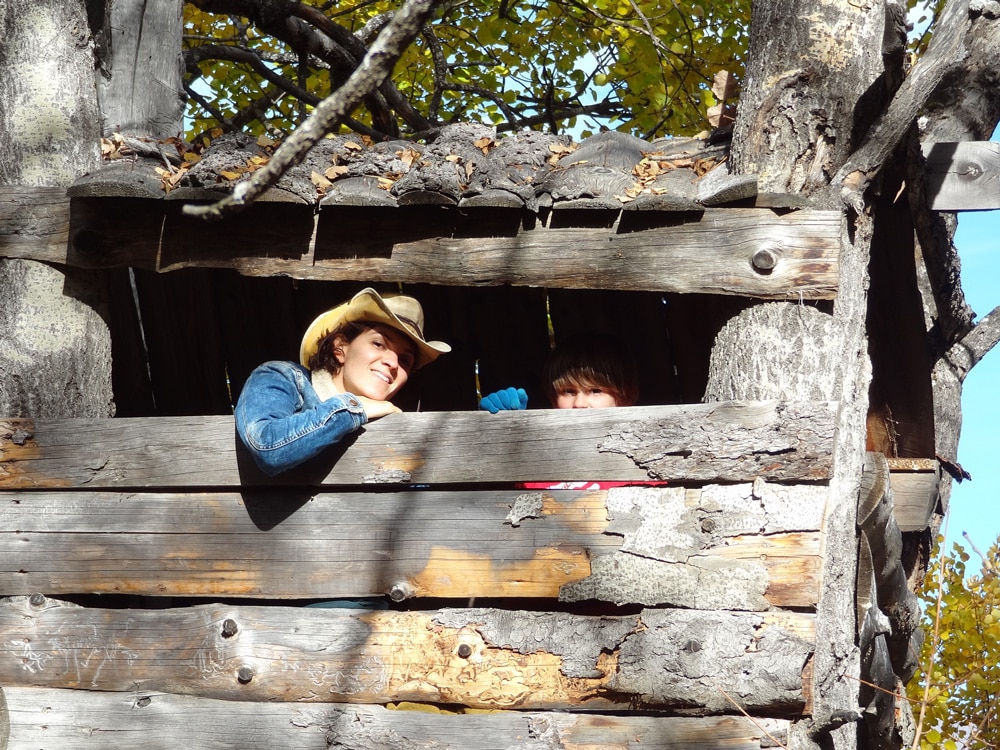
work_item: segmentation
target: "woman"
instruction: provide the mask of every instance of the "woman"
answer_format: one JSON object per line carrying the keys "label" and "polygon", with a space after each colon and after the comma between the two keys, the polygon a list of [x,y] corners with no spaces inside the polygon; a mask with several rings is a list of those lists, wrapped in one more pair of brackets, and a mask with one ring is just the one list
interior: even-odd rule
{"label": "woman", "polygon": [[307,328],[300,346],[300,363],[270,361],[256,368],[245,384],[234,411],[237,431],[261,471],[272,476],[300,464],[370,421],[401,410],[390,401],[403,388],[412,373],[451,349],[446,343],[424,339],[424,313],[417,299],[402,295],[382,295],[368,287],[347,302],[323,313]]}

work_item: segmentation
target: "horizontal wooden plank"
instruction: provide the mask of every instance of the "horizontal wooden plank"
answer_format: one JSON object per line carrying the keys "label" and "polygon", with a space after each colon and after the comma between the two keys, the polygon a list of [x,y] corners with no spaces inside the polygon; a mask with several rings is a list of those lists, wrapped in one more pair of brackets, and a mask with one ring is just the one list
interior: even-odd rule
{"label": "horizontal wooden plank", "polygon": [[[731,294],[772,299],[831,299],[837,294],[840,212],[810,209],[786,212],[765,209],[707,209],[698,221],[683,221],[666,212],[661,226],[624,231],[620,223],[611,228],[554,228],[527,221],[522,211],[487,209],[444,210],[439,207],[375,208],[327,207],[316,215],[312,206],[276,203],[263,204],[230,219],[209,222],[182,215],[177,203],[130,197],[72,199],[71,214],[65,193],[10,187],[0,198],[0,216],[9,215],[13,229],[0,237],[0,256],[27,258],[89,268],[131,267],[160,271],[189,267],[232,268],[246,275],[341,281],[424,283],[465,286],[506,284],[555,288],[644,290],[679,293]],[[45,243],[19,241],[45,233],[49,238]],[[136,220],[122,223],[123,214]]]}
{"label": "horizontal wooden plank", "polygon": [[548,491],[324,493],[264,492],[183,494],[78,492],[7,492],[0,496],[0,592],[57,595],[88,593],[301,599],[348,597],[557,597],[655,605],[762,610],[773,606],[813,608],[819,597],[820,535],[826,488],[756,484],[679,488],[618,488],[607,491]]}
{"label": "horizontal wooden plank", "polygon": [[1000,143],[987,141],[974,142],[937,142],[921,144],[926,162],[926,194],[930,208],[934,210],[951,211],[1000,209]]}
{"label": "horizontal wooden plank", "polygon": [[595,410],[544,410],[490,414],[486,412],[435,412],[396,414],[368,424],[359,433],[294,471],[269,480],[254,465],[235,432],[233,419],[225,416],[98,420],[0,420],[0,488],[110,488],[295,486],[604,480],[745,481],[759,477],[774,481],[825,480],[830,474],[836,403],[720,402],[716,403]]}
{"label": "horizontal wooden plank", "polygon": [[480,609],[409,612],[211,605],[163,610],[113,610],[62,606],[60,602],[16,597],[0,601],[0,639],[9,646],[0,653],[0,671],[7,686],[63,688],[135,693],[154,691],[240,701],[383,703],[405,701],[455,704],[476,708],[558,709],[563,708],[612,709],[683,709],[690,715],[733,714],[735,700],[747,711],[765,710],[772,716],[791,718],[807,710],[804,672],[815,645],[813,616],[801,614],[646,610],[634,615],[592,617],[559,613]]}
{"label": "horizontal wooden plank", "polygon": [[789,720],[739,716],[681,717],[504,711],[489,713],[454,714],[407,709],[412,704],[402,704],[399,711],[371,705],[350,706],[214,700],[149,691],[134,693],[105,693],[38,688],[7,688],[1,692],[6,698],[6,718],[0,714],[0,726],[9,726],[9,742],[1,750],[34,750],[39,747],[71,747],[75,750],[106,750],[111,736],[116,750],[175,750],[179,748],[240,748],[244,750],[328,750],[327,733],[341,747],[362,750],[410,750],[415,747],[432,747],[438,750],[504,750],[531,742],[576,749],[630,750],[639,746],[648,750],[753,750],[787,744]]}
{"label": "horizontal wooden plank", "polygon": [[70,215],[70,200],[67,196],[65,188],[0,185],[0,257],[36,257],[42,259],[65,257],[69,237]]}

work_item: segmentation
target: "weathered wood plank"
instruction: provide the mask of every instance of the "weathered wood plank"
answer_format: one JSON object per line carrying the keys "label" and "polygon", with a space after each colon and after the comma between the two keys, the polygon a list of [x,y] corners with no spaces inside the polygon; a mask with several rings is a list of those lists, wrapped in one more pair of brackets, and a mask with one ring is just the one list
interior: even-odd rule
{"label": "weathered wood plank", "polygon": [[70,201],[65,188],[0,185],[0,257],[31,257],[38,254],[42,260],[65,255],[69,237]]}
{"label": "weathered wood plank", "polygon": [[767,485],[760,483],[702,488],[620,488],[598,492],[567,491],[415,492],[320,494],[290,490],[257,493],[121,494],[98,492],[8,492],[0,497],[0,590],[9,595],[91,593],[300,599],[350,597],[558,597],[660,605],[756,610],[815,606],[819,592],[820,533],[826,488]]}
{"label": "weathered wood plank", "polygon": [[1000,142],[976,142],[935,142],[922,144],[923,153],[926,159],[926,193],[930,209],[948,211],[1000,209]]}
{"label": "weathered wood plank", "polygon": [[607,410],[544,410],[490,414],[483,412],[400,413],[368,424],[351,440],[337,446],[294,471],[270,480],[256,469],[239,440],[231,417],[189,417],[100,420],[0,420],[0,488],[54,488],[235,487],[266,486],[559,481],[592,480],[745,481],[760,477],[774,481],[823,480],[829,476],[836,404],[831,402],[785,404],[781,402],[720,402],[677,406],[631,407]]}
{"label": "weathered wood plank", "polygon": [[935,459],[906,459],[888,458],[895,520],[901,532],[922,531],[929,526],[931,516],[938,504],[941,473],[939,462]]}
{"label": "weathered wood plank", "polygon": [[593,617],[572,614],[480,609],[407,612],[211,605],[169,610],[116,610],[81,608],[51,600],[17,597],[0,601],[0,639],[11,646],[0,652],[0,670],[8,686],[66,688],[131,693],[157,691],[229,700],[372,703],[407,701],[454,704],[478,708],[555,709],[561,708],[616,709],[684,709],[689,715],[736,714],[735,700],[747,711],[767,710],[772,716],[793,716],[807,710],[803,674],[814,648],[813,616],[800,614],[646,610],[637,615]]}
{"label": "weathered wood plank", "polygon": [[[353,209],[327,208],[316,218],[310,205],[266,204],[237,218],[209,224],[181,214],[170,202],[135,198],[74,198],[71,228],[67,227],[67,200],[63,192],[56,196],[34,188],[7,189],[4,213],[17,218],[15,226],[31,226],[30,232],[53,231],[53,240],[42,248],[17,241],[13,231],[0,244],[0,254],[91,268],[128,266],[161,272],[186,267],[230,268],[254,276],[286,275],[302,279],[404,282],[468,286],[507,284],[556,288],[641,290],[683,293],[731,294],[774,299],[831,299],[837,295],[840,213],[807,209],[780,214],[767,209],[708,209],[700,220],[631,232],[600,228],[519,228],[521,212],[510,212],[514,222],[497,223],[494,209],[467,209],[471,215],[436,211],[430,221],[424,206],[418,222],[401,208],[366,210],[363,221]],[[120,222],[123,211],[143,217],[140,224]]]}
{"label": "weathered wood plank", "polygon": [[[302,271],[306,278],[339,279],[347,276],[391,281],[402,280],[465,286],[509,284],[563,288],[590,288],[731,294],[776,298],[830,298],[835,297],[840,221],[838,212],[804,211],[778,215],[766,210],[744,209],[707,210],[701,220],[630,233],[590,229],[538,229],[507,237],[474,237],[448,236],[400,238],[388,245],[389,255],[372,254],[370,230],[364,235],[345,234],[343,223],[321,212],[317,231],[315,265]],[[758,253],[768,256],[774,265],[757,270],[753,260]],[[424,231],[418,225],[407,229],[411,236]]]}
{"label": "weathered wood plank", "polygon": [[348,706],[216,700],[146,691],[122,694],[36,688],[6,688],[5,693],[10,732],[7,745],[0,744],[0,750],[35,750],[39,747],[71,747],[75,750],[106,750],[112,737],[115,750],[157,750],[235,748],[246,750],[328,750],[328,746],[364,750],[410,750],[415,747],[432,747],[438,750],[504,750],[532,740],[539,747],[615,750],[628,750],[638,747],[654,750],[755,750],[787,743],[789,720],[736,716],[702,717],[631,716],[507,711],[461,715],[390,709],[379,706]]}

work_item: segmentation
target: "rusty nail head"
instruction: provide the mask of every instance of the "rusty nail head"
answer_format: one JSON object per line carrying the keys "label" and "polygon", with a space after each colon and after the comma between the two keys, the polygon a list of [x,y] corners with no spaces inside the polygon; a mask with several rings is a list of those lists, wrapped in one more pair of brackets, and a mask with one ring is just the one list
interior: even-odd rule
{"label": "rusty nail head", "polygon": [[238,625],[236,621],[228,617],[222,624],[222,636],[225,638],[229,638],[235,635],[238,631]]}
{"label": "rusty nail head", "polygon": [[465,643],[461,643],[458,647],[457,652],[460,658],[468,658],[472,653],[472,648],[469,644]]}
{"label": "rusty nail head", "polygon": [[32,593],[29,598],[29,603],[33,606],[37,607],[41,606],[45,603],[46,599],[44,595],[40,593]]}
{"label": "rusty nail head", "polygon": [[412,594],[409,585],[405,583],[397,583],[392,586],[389,592],[390,599],[395,602],[401,602],[409,598]]}
{"label": "rusty nail head", "polygon": [[237,678],[240,684],[247,684],[252,680],[255,675],[254,669],[249,666],[245,665],[240,667],[237,674]]}
{"label": "rusty nail head", "polygon": [[754,269],[760,273],[764,274],[769,273],[776,267],[778,260],[778,256],[774,248],[766,246],[757,250],[752,257],[751,262]]}

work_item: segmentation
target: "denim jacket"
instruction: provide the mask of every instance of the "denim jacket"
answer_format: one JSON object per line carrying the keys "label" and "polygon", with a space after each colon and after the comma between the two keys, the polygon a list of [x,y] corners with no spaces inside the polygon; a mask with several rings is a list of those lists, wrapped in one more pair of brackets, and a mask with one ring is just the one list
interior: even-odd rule
{"label": "denim jacket", "polygon": [[272,361],[258,366],[246,381],[235,408],[236,429],[258,467],[270,477],[297,465],[318,454],[327,446],[337,442],[366,423],[367,416],[360,401],[351,394],[341,394],[322,401],[313,388],[308,369],[292,362]]}

